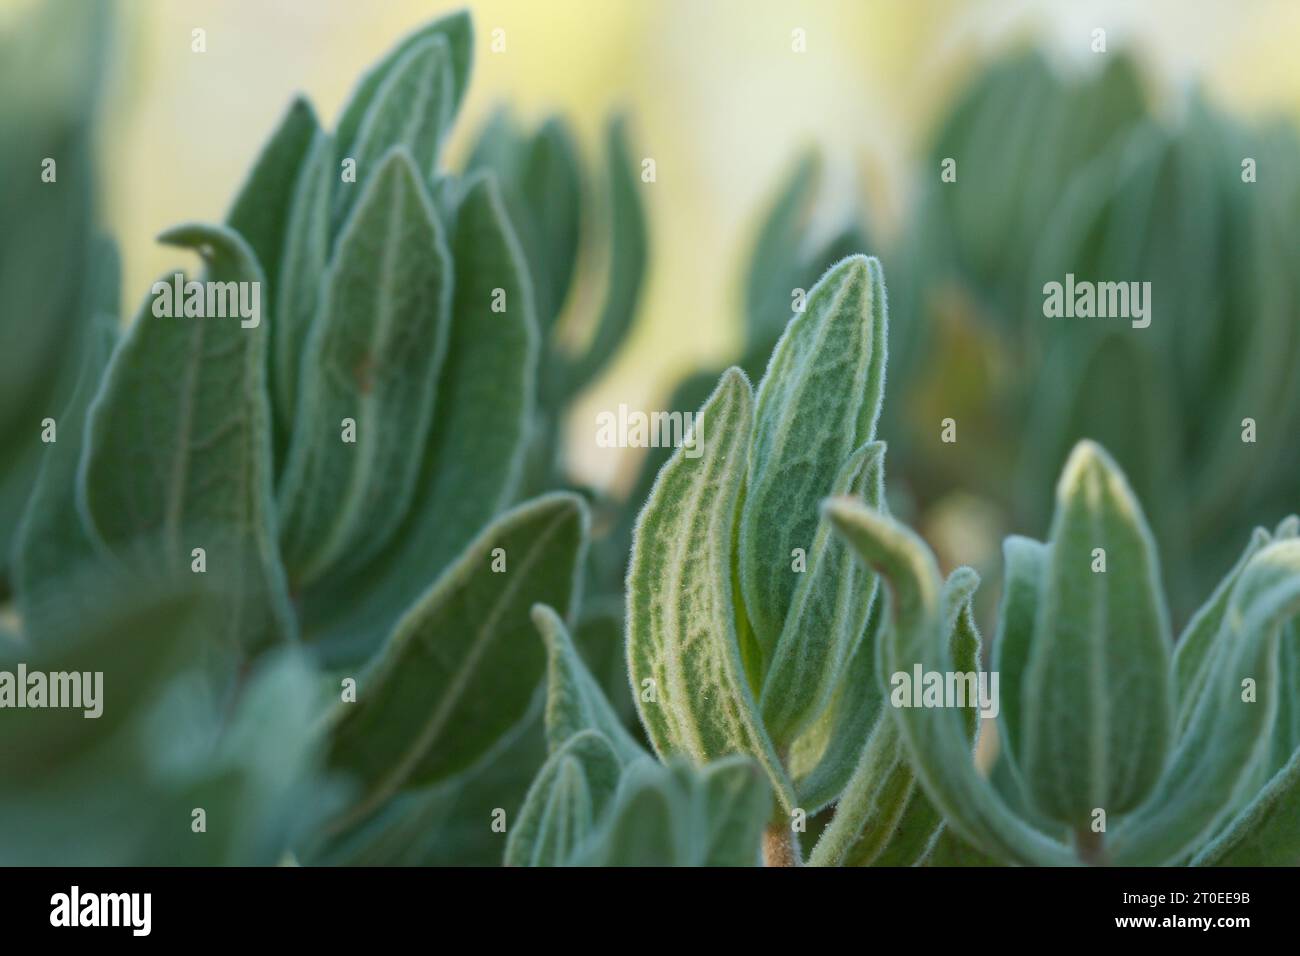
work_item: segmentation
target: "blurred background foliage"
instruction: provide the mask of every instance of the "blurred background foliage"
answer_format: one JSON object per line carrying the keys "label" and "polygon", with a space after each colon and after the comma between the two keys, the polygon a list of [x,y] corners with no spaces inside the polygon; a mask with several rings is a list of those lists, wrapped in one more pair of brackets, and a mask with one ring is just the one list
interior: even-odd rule
{"label": "blurred background foliage", "polygon": [[[355,4],[346,0],[150,0],[120,5],[0,0],[0,555],[8,555],[41,460],[37,423],[66,405],[94,337],[87,315],[128,314],[153,277],[176,264],[154,237],[181,219],[219,220],[252,160],[296,92],[308,90],[325,118],[334,117],[359,72],[398,37],[448,8],[469,7],[477,33],[473,82],[450,150],[451,166],[494,169],[531,262],[548,252],[537,236],[570,234],[582,251],[576,271],[539,280],[539,313],[570,344],[591,337],[596,317],[612,309],[636,320],[623,347],[587,363],[548,353],[539,382],[545,429],[528,473],[531,491],[568,482],[588,489],[599,507],[590,584],[577,639],[625,714],[630,713],[619,641],[622,578],[633,517],[664,454],[597,447],[595,413],[618,406],[695,411],[725,365],[739,363],[756,381],[789,314],[791,296],[844,254],[863,250],[882,258],[891,299],[890,371],[882,427],[895,510],[917,524],[946,564],[971,563],[994,581],[1004,534],[1045,535],[1055,475],[1077,437],[1106,444],[1132,479],[1161,541],[1166,585],[1180,622],[1239,551],[1251,527],[1295,510],[1300,488],[1300,68],[1300,5],[1280,0],[1240,8],[1218,3],[901,2],[587,2],[580,0]],[[318,788],[309,811],[268,767],[314,764],[303,733],[318,688],[308,663],[291,655],[264,661],[236,707],[182,651],[193,595],[160,592],[114,603],[78,640],[126,678],[140,662],[108,652],[125,633],[171,634],[151,679],[204,692],[142,696],[94,752],[164,802],[263,800],[274,831],[234,834],[211,850],[214,860],[261,860],[329,807],[331,788]],[[374,830],[330,851],[340,860],[446,862],[492,855],[496,844],[456,808],[478,787],[523,789],[542,750],[534,718],[447,794],[415,794],[391,806]],[[1069,272],[1081,279],[1153,282],[1154,322],[1142,331],[1118,320],[1044,319],[1041,286]],[[524,207],[529,171],[504,165],[522,140],[575,155],[607,195],[581,198],[582,222],[557,223],[551,210]],[[653,157],[657,180],[640,190],[648,237],[646,273],[606,280],[610,250],[595,219],[620,208],[615,167],[632,168]],[[41,789],[0,793],[36,813],[87,774],[78,748],[58,757]],[[251,757],[227,760],[235,728],[255,725],[269,699],[301,703],[281,709]],[[21,659],[8,570],[0,556],[0,664]],[[106,844],[81,850],[107,862],[149,839],[105,825]],[[97,793],[87,812],[120,820],[140,789]],[[155,745],[159,728],[192,727],[189,755]],[[59,190],[39,182],[40,159],[59,155]],[[5,826],[15,860],[40,857]],[[940,442],[940,421],[957,419],[958,443]],[[957,159],[958,182],[940,183],[940,162]],[[1107,53],[1091,52],[1092,29],[1107,29]],[[1240,162],[1257,160],[1258,183],[1242,183]],[[1257,421],[1257,443],[1241,443],[1244,417]],[[193,29],[206,30],[207,53],[191,52]],[[792,50],[793,30],[806,31],[806,53]]]}

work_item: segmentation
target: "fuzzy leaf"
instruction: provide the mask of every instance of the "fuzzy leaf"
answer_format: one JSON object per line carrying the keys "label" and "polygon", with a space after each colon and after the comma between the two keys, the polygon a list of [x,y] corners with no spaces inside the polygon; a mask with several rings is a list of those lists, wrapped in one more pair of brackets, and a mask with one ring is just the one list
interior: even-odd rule
{"label": "fuzzy leaf", "polygon": [[[1253,556],[1238,579],[1221,626],[1224,632],[1215,639],[1209,680],[1183,737],[1179,741],[1158,784],[1144,804],[1120,823],[1113,833],[1113,860],[1120,865],[1154,865],[1176,860],[1206,838],[1236,804],[1267,741],[1278,690],[1276,648],[1280,626],[1300,613],[1300,538],[1271,543]],[[1257,701],[1243,701],[1243,681],[1248,678],[1256,682]]]}
{"label": "fuzzy leaf", "polygon": [[[930,799],[961,836],[1004,861],[1045,865],[1068,865],[1074,860],[1067,849],[1020,820],[974,766],[966,717],[954,708],[897,708],[895,715],[916,774]],[[833,499],[824,506],[835,525],[862,561],[888,581],[888,623],[882,634],[880,659],[886,673],[906,672],[919,664],[925,672],[949,673],[956,670],[951,646],[941,622],[939,576],[933,555],[917,536],[891,519],[850,500]]]}
{"label": "fuzzy leaf", "polygon": [[1191,864],[1200,866],[1300,866],[1300,750],[1296,750],[1288,762],[1232,822],[1227,829],[1196,855]]}
{"label": "fuzzy leaf", "polygon": [[537,605],[531,610],[532,619],[546,646],[548,661],[546,728],[549,752],[555,753],[574,735],[585,730],[597,730],[609,742],[623,763],[648,756],[629,734],[613,711],[600,688],[577,653],[563,620],[549,606]]}
{"label": "fuzzy leaf", "polygon": [[697,772],[696,787],[700,795],[697,799],[703,805],[702,814],[705,822],[701,866],[753,866],[758,858],[762,830],[773,814],[772,792],[765,776],[749,757],[733,756],[712,763]]}
{"label": "fuzzy leaf", "polygon": [[863,750],[868,744],[872,728],[876,725],[882,701],[881,682],[877,677],[876,664],[878,636],[883,620],[884,593],[878,589],[873,598],[865,634],[845,669],[831,706],[824,711],[817,723],[795,742],[791,752],[790,764],[795,775],[800,805],[812,815],[836,800],[844,789],[858,764]]}
{"label": "fuzzy leaf", "polygon": [[886,317],[883,279],[878,261],[857,255],[837,265],[809,292],[805,311],[793,317],[777,347],[758,391],[753,443],[749,449],[746,495],[739,526],[739,577],[746,608],[765,663],[773,658],[798,582],[790,567],[794,548],[812,549],[819,525],[818,503],[833,492],[839,469],[854,451],[872,439],[882,394],[885,356]]}
{"label": "fuzzy leaf", "polygon": [[369,818],[325,843],[322,847],[308,847],[304,862],[312,865],[391,866],[500,866],[506,837],[484,824],[496,808],[504,809],[509,826],[513,826],[536,773],[547,757],[541,721],[540,694],[530,712],[471,767],[431,786],[398,794]]}
{"label": "fuzzy leaf", "polygon": [[[783,806],[794,807],[792,787],[758,718],[755,700],[742,663],[742,648],[733,589],[732,555],[734,518],[744,477],[744,455],[752,428],[753,402],[748,381],[737,368],[727,371],[697,419],[694,459],[684,442],[661,471],[637,524],[628,579],[628,646],[629,668],[639,713],[654,748],[661,758],[680,752],[700,765],[733,752],[754,755],[771,777]],[[645,701],[647,688],[653,690],[654,700]]]}
{"label": "fuzzy leaf", "polygon": [[582,181],[577,151],[572,135],[565,124],[556,117],[544,123],[528,143],[522,162],[520,189],[530,215],[530,228],[522,238],[537,288],[539,322],[544,330],[552,328],[565,302],[573,276],[579,250]]}
{"label": "fuzzy leaf", "polygon": [[626,768],[620,781],[614,804],[605,822],[594,832],[574,861],[585,866],[687,866],[698,858],[701,846],[690,842],[695,818],[691,800],[669,768],[645,759]]}
{"label": "fuzzy leaf", "polygon": [[[836,806],[835,815],[820,838],[809,861],[813,865],[839,865],[864,866],[872,864],[894,839],[927,845],[939,822],[935,813],[925,814],[923,805],[912,806],[917,786],[892,705],[880,708],[879,716],[857,765]],[[980,580],[970,568],[960,568],[946,581],[941,599],[956,672],[974,672],[978,665],[979,636],[973,620],[972,601]],[[974,731],[975,701],[964,708],[971,737]],[[923,833],[903,829],[904,825],[928,827]],[[914,812],[905,820],[908,809]]]}
{"label": "fuzzy leaf", "polygon": [[[768,668],[759,701],[765,726],[779,749],[787,746],[827,707],[849,658],[863,634],[877,581],[855,559],[824,517],[806,553],[807,568],[800,574],[786,620]],[[880,508],[883,498],[883,443],[871,442],[858,449],[845,463],[834,481],[833,494],[861,496],[872,507]]]}
{"label": "fuzzy leaf", "polygon": [[1032,644],[1033,632],[1038,612],[1049,551],[1045,545],[1032,539],[1012,535],[1004,541],[1003,552],[1005,575],[998,619],[999,629],[994,649],[995,661],[994,668],[1000,675],[1000,709],[1003,752],[1010,757],[1018,758],[1018,747],[1023,739],[1021,727],[1021,708],[1023,679]]}
{"label": "fuzzy leaf", "polygon": [[[87,443],[78,480],[79,504],[94,540],[117,559],[133,564],[147,551],[169,569],[189,573],[193,548],[204,548],[208,571],[222,577],[231,590],[226,616],[232,641],[247,649],[294,635],[295,627],[274,536],[269,409],[265,383],[266,323],[245,329],[240,318],[155,316],[152,291],[121,346],[116,350],[88,414]],[[264,276],[252,252],[239,236],[223,227],[194,224],[175,227],[160,237],[163,243],[198,250],[208,261],[207,279],[212,282],[262,283]]]}
{"label": "fuzzy leaf", "polygon": [[102,244],[93,283],[98,290],[96,308],[86,324],[82,349],[82,366],[76,389],[57,419],[58,440],[45,448],[44,459],[17,534],[12,562],[16,604],[28,642],[37,643],[74,632],[73,622],[96,612],[85,600],[85,591],[67,586],[69,576],[97,562],[99,556],[76,504],[77,475],[82,451],[87,411],[118,338],[117,306],[120,264],[115,246],[107,241]]}
{"label": "fuzzy leaf", "polygon": [[545,334],[554,327],[567,297],[579,251],[582,203],[582,178],[577,149],[571,132],[561,118],[548,118],[531,137],[523,135],[507,111],[502,110],[493,115],[473,149],[466,168],[491,170],[499,179],[508,210],[528,262],[536,294],[539,325]]}
{"label": "fuzzy leaf", "polygon": [[1177,730],[1179,737],[1185,732],[1210,680],[1210,668],[1215,660],[1215,641],[1218,636],[1230,633],[1222,624],[1237,582],[1251,558],[1270,542],[1270,535],[1263,528],[1257,528],[1240,558],[1220,583],[1206,602],[1189,621],[1176,646],[1173,662],[1177,696]]}
{"label": "fuzzy leaf", "polygon": [[[301,383],[296,424],[279,499],[284,521],[281,537],[286,564],[297,587],[311,582],[332,568],[358,566],[381,550],[402,522],[415,491],[424,440],[432,420],[436,385],[444,354],[452,288],[451,262],[440,226],[408,153],[398,148],[383,161],[339,241],[319,321],[312,330],[303,363],[314,372]],[[355,422],[355,442],[344,441],[343,420]]]}
{"label": "fuzzy leaf", "polygon": [[[1134,808],[1154,787],[1169,748],[1172,728],[1169,624],[1160,582],[1155,545],[1138,504],[1117,466],[1099,446],[1084,441],[1077,446],[1063,470],[1033,639],[1024,673],[1021,724],[1024,777],[1038,810],[1076,830],[1089,827],[1095,808],[1113,818]],[[1104,548],[1105,571],[1095,573],[1096,551]]]}
{"label": "fuzzy leaf", "polygon": [[607,168],[610,224],[608,276],[604,303],[597,321],[593,338],[583,353],[568,370],[562,386],[563,396],[571,396],[593,381],[603,370],[617,352],[631,327],[646,271],[648,238],[644,211],[640,194],[639,164],[634,161],[627,141],[625,120],[620,117],[611,121],[606,132]]}
{"label": "fuzzy leaf", "polygon": [[459,11],[438,19],[416,31],[404,39],[362,77],[343,110],[338,125],[336,137],[341,155],[352,155],[355,141],[386,80],[408,53],[432,38],[441,38],[446,44],[450,57],[452,84],[449,115],[445,118],[448,124],[459,110],[467,88],[473,60],[473,30],[471,18],[467,11]]}
{"label": "fuzzy leaf", "polygon": [[[475,178],[460,201],[452,244],[455,273],[455,290],[447,353],[435,403],[437,411],[417,482],[414,500],[391,545],[367,568],[341,582],[326,581],[309,591],[303,604],[304,630],[328,657],[355,661],[367,657],[434,577],[515,496],[533,403],[538,337],[526,266],[490,178]],[[506,312],[491,311],[495,289],[504,290]]]}
{"label": "fuzzy leaf", "polygon": [[278,299],[282,258],[289,224],[289,215],[301,169],[320,130],[315,114],[310,103],[304,97],[296,97],[257,158],[227,217],[228,226],[241,235],[253,251],[265,274],[266,287],[263,291],[263,302],[269,305]]}
{"label": "fuzzy leaf", "polygon": [[607,739],[594,730],[584,730],[569,738],[544,764],[530,788],[517,820],[511,826],[505,854],[505,866],[560,866],[571,862],[576,851],[589,837],[614,797],[621,774],[621,762]]}
{"label": "fuzzy leaf", "polygon": [[[359,196],[364,197],[366,183],[381,170],[384,159],[394,148],[404,147],[409,153],[421,182],[436,172],[442,138],[453,116],[455,91],[450,49],[446,37],[435,35],[421,41],[402,54],[379,86],[353,141],[348,144],[349,151],[340,155],[340,160],[355,160],[355,182],[342,181],[335,198],[335,223],[342,225]],[[337,145],[343,146],[341,135]]]}
{"label": "fuzzy leaf", "polygon": [[273,283],[274,307],[270,334],[271,360],[269,371],[273,402],[282,434],[287,436],[291,431],[295,415],[301,364],[309,332],[318,312],[329,252],[329,221],[331,192],[335,178],[333,141],[328,135],[318,132],[304,158],[286,213],[277,280]]}
{"label": "fuzzy leaf", "polygon": [[332,725],[330,762],[359,779],[364,792],[357,806],[335,830],[368,814],[400,788],[433,783],[467,768],[524,715],[544,668],[544,655],[528,613],[533,604],[544,602],[569,615],[576,600],[588,522],[585,505],[576,496],[554,493],[523,504],[490,524],[405,616],[371,667],[357,679],[357,702],[337,705]]}

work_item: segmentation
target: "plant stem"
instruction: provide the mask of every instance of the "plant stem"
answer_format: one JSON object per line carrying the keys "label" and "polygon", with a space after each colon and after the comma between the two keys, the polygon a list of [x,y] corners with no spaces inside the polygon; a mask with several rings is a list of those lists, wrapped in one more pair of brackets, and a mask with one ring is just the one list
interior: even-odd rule
{"label": "plant stem", "polygon": [[762,844],[763,864],[768,867],[785,867],[800,866],[802,863],[799,846],[789,825],[784,821],[769,824],[764,830]]}
{"label": "plant stem", "polygon": [[1100,866],[1108,864],[1108,858],[1105,850],[1103,833],[1094,832],[1090,828],[1084,827],[1075,831],[1075,844],[1076,854],[1081,862],[1087,865]]}

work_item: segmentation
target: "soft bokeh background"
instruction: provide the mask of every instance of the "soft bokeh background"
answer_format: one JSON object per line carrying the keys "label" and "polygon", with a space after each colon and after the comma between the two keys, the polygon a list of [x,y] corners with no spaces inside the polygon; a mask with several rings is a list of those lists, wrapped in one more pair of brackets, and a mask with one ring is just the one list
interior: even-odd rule
{"label": "soft bokeh background", "polygon": [[[877,235],[895,230],[911,189],[909,162],[937,114],[972,70],[1002,49],[1034,38],[1067,68],[1089,69],[1091,30],[1105,27],[1110,49],[1134,48],[1158,94],[1201,81],[1216,101],[1238,112],[1300,114],[1300,5],[1288,0],[1242,4],[1179,1],[1078,3],[1047,0],[815,0],[798,4],[768,0],[483,0],[466,3],[423,0],[135,0],[122,5],[102,133],[105,224],[122,246],[127,315],[151,280],[178,260],[152,238],[180,219],[220,220],[254,156],[296,91],[308,93],[326,123],[332,123],[355,78],[402,34],[445,11],[467,5],[474,13],[478,43],[471,87],[450,153],[453,166],[494,106],[507,99],[526,120],[560,110],[574,123],[593,166],[601,122],[612,108],[630,112],[637,151],[657,162],[658,181],[647,195],[653,263],[637,329],[628,348],[580,407],[569,434],[570,457],[581,476],[597,484],[626,483],[631,476],[625,453],[596,448],[589,426],[596,410],[623,402],[653,408],[683,371],[728,360],[739,340],[737,280],[759,209],[801,145],[822,146],[828,163],[826,195],[864,194]],[[191,53],[191,30],[207,30],[207,53]],[[506,52],[490,53],[491,32],[505,30]],[[791,51],[794,29],[806,30],[807,52]],[[2,0],[3,17],[29,5],[29,0]]]}

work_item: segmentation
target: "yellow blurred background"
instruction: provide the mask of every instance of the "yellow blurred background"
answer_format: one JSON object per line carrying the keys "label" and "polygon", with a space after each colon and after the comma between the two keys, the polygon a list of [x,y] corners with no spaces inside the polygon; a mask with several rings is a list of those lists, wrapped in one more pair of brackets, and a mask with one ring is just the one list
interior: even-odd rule
{"label": "yellow blurred background", "polygon": [[[816,143],[828,158],[827,196],[853,189],[865,197],[874,235],[890,236],[903,210],[923,136],[962,79],[987,57],[1015,43],[1038,42],[1066,69],[1087,69],[1093,28],[1106,28],[1108,49],[1135,48],[1157,93],[1201,82],[1218,102],[1247,114],[1300,113],[1300,3],[1287,0],[1240,3],[1181,0],[1079,3],[1062,0],[806,0],[480,0],[138,0],[122,3],[102,131],[104,221],[123,249],[125,306],[128,316],[152,279],[178,262],[152,238],[177,220],[220,220],[244,174],[295,92],[307,93],[325,124],[332,124],[355,79],[406,32],[448,10],[468,5],[475,17],[476,51],[470,89],[448,157],[455,168],[492,107],[507,100],[529,122],[559,110],[580,134],[587,168],[596,167],[598,130],[611,109],[630,113],[636,154],[656,159],[657,182],[646,191],[652,254],[649,282],[629,347],[579,407],[569,432],[569,447],[580,476],[600,486],[628,476],[616,450],[598,449],[591,437],[595,412],[621,403],[653,408],[682,372],[729,359],[739,341],[738,279],[756,216],[800,147]],[[493,54],[488,46],[494,29],[505,30],[506,51]],[[207,52],[191,52],[192,29],[205,29]],[[0,0],[2,18],[33,0]],[[792,50],[794,30],[806,31],[806,53]]]}

